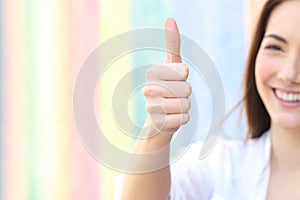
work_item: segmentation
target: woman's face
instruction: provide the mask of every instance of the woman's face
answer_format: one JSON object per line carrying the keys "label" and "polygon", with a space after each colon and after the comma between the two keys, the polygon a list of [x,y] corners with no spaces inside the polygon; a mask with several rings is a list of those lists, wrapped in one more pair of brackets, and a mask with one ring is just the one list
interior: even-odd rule
{"label": "woman's face", "polygon": [[300,1],[296,0],[290,0],[281,4],[274,9],[270,17],[263,40],[256,59],[255,73],[257,89],[271,118],[271,127],[294,131],[300,131]]}

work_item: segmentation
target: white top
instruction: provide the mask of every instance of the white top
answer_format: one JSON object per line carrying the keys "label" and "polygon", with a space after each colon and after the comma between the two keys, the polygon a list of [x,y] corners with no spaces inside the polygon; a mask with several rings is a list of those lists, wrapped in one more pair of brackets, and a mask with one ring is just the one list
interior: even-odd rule
{"label": "white top", "polygon": [[172,180],[170,198],[172,200],[198,200],[202,199],[223,200],[261,200],[266,199],[270,173],[270,153],[271,146],[270,137],[270,133],[268,131],[259,138],[255,139],[251,139],[246,142],[240,141],[234,141],[220,140],[209,156],[203,160],[199,160],[199,154],[201,149],[202,143],[197,143],[193,145],[183,157],[171,166],[171,176]]}

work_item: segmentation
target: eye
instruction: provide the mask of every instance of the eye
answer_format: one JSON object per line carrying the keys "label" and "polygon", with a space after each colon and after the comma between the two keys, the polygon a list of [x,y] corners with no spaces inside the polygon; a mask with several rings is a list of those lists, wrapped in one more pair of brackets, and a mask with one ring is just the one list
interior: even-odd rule
{"label": "eye", "polygon": [[279,51],[283,51],[283,50],[280,46],[276,45],[267,45],[265,48],[265,49],[270,50]]}

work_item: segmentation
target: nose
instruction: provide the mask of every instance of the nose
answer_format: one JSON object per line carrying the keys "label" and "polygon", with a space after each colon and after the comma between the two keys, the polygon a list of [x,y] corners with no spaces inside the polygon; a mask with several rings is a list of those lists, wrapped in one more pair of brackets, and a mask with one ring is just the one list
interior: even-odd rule
{"label": "nose", "polygon": [[286,63],[282,66],[281,67],[279,72],[278,73],[278,78],[283,81],[289,84],[296,84],[294,83],[300,84],[300,57],[298,56],[296,57],[295,57],[288,59]]}

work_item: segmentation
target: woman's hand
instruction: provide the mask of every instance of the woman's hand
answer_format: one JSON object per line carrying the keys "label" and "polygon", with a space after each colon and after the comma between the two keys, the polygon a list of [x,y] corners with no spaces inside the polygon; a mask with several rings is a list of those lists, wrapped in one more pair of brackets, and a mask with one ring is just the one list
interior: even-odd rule
{"label": "woman's hand", "polygon": [[177,129],[182,125],[187,123],[189,120],[189,116],[188,112],[190,108],[190,101],[188,98],[191,93],[191,87],[187,80],[189,72],[187,65],[183,64],[180,55],[180,37],[176,22],[170,18],[165,21],[165,32],[167,52],[166,61],[164,64],[152,66],[146,73],[147,83],[143,90],[146,101],[146,109],[149,115],[145,126],[150,127],[150,134],[153,135],[159,133],[168,133],[171,137]]}
{"label": "woman's hand", "polygon": [[141,136],[147,136],[147,139],[138,139],[135,144],[133,151],[134,154],[149,155],[152,153],[156,157],[150,156],[146,162],[142,159],[132,159],[129,163],[135,167],[145,166],[153,168],[151,172],[136,174],[128,174],[124,177],[124,181],[122,191],[122,200],[154,200],[163,200],[168,199],[170,190],[171,183],[169,161],[169,152],[170,142],[175,131],[182,125],[189,121],[189,116],[188,111],[190,107],[190,101],[188,98],[191,93],[191,88],[190,84],[186,82],[188,75],[188,70],[187,66],[181,63],[180,50],[180,39],[178,30],[175,20],[168,18],[165,23],[166,34],[167,56],[165,64],[153,66],[147,72],[147,83],[144,88],[144,95],[146,99],[146,110],[150,113],[144,128],[141,133]]}

